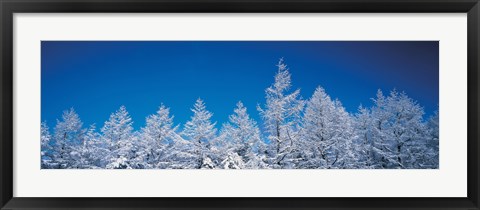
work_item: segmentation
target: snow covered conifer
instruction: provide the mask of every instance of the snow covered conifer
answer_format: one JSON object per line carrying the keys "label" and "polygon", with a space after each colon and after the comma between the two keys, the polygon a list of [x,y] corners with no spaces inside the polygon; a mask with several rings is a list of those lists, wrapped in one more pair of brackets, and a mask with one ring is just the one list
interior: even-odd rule
{"label": "snow covered conifer", "polygon": [[334,115],[335,115],[333,123],[337,133],[336,140],[337,138],[336,151],[338,155],[338,159],[336,163],[335,168],[362,168],[361,163],[358,162],[359,155],[359,151],[357,150],[359,146],[354,140],[355,135],[354,131],[354,124],[353,120],[351,116],[345,109],[342,104],[338,99],[334,101],[335,110]]}
{"label": "snow covered conifer", "polygon": [[51,168],[51,164],[54,159],[53,154],[52,156],[53,150],[52,152],[53,148],[51,144],[52,142],[52,137],[50,133],[49,128],[46,122],[42,122],[41,125],[41,167],[44,168]]}
{"label": "snow covered conifer", "polygon": [[50,134],[48,124],[47,126],[46,122],[42,122],[41,125],[41,140],[42,152],[45,151],[50,148],[49,145],[51,140],[51,136]]}
{"label": "snow covered conifer", "polygon": [[156,114],[151,115],[146,118],[146,126],[142,130],[142,138],[145,143],[146,160],[148,164],[155,168],[164,168],[168,167],[167,158],[167,146],[173,141],[174,135],[178,127],[174,127],[173,122],[173,116],[170,116],[169,108],[166,107],[162,104],[159,108]]}
{"label": "snow covered conifer", "polygon": [[196,145],[193,141],[186,140],[180,135],[175,132],[172,135],[172,140],[166,149],[167,151],[166,157],[168,160],[167,168],[172,169],[193,169],[198,168],[198,156],[196,152]]}
{"label": "snow covered conifer", "polygon": [[126,106],[121,106],[116,112],[111,114],[109,120],[105,122],[104,126],[101,130],[103,134],[106,139],[111,141],[112,142],[117,142],[123,139],[127,139],[130,137],[133,130],[132,124],[133,124],[132,120],[127,111],[125,107]]}
{"label": "snow covered conifer", "polygon": [[354,140],[358,146],[357,149],[358,155],[357,159],[358,163],[356,163],[364,168],[372,168],[375,164],[373,154],[373,143],[372,132],[371,130],[373,125],[372,122],[372,118],[371,114],[370,109],[360,106],[358,109],[358,113],[356,114],[354,123],[355,135],[356,133]]}
{"label": "snow covered conifer", "polygon": [[304,101],[300,99],[300,90],[298,89],[290,93],[288,93],[291,86],[291,76],[289,70],[283,60],[281,58],[277,64],[278,70],[275,76],[275,80],[273,84],[265,90],[266,96],[266,103],[264,108],[258,106],[257,108],[261,115],[264,121],[264,125],[270,141],[274,146],[274,151],[271,151],[274,157],[270,164],[277,168],[287,168],[292,167],[288,155],[296,150],[292,147],[298,139],[298,125],[301,113],[304,106]]}
{"label": "snow covered conifer", "polygon": [[75,163],[77,157],[78,159],[78,146],[82,144],[84,132],[82,129],[83,124],[80,119],[78,115],[72,107],[71,109],[63,112],[62,117],[62,121],[58,120],[54,130],[55,146],[56,154],[55,161],[60,168],[71,168]]}
{"label": "snow covered conifer", "polygon": [[377,164],[376,168],[416,168],[415,164],[421,164],[421,161],[425,147],[425,127],[422,122],[424,112],[422,107],[421,107],[404,93],[399,93],[393,89],[388,97],[384,97],[380,89],[375,100],[375,105],[372,109],[372,136],[374,144],[374,150]]}
{"label": "snow covered conifer", "polygon": [[308,101],[306,106],[302,124],[303,128],[302,133],[303,141],[301,145],[304,161],[300,163],[302,168],[341,168],[351,166],[354,153],[352,146],[353,130],[351,118],[338,100],[334,101],[329,96],[322,87],[317,87],[312,96]]}
{"label": "snow covered conifer", "polygon": [[135,156],[133,137],[134,137],[132,133],[133,129],[132,125],[133,123],[131,118],[125,107],[126,106],[121,106],[116,112],[111,114],[109,120],[105,122],[105,123],[101,130],[102,131],[104,140],[108,145],[110,152],[106,160],[110,163],[106,166],[109,168],[133,168],[131,161]]}
{"label": "snow covered conifer", "polygon": [[426,142],[424,167],[429,168],[438,168],[439,166],[439,112],[435,111],[433,115],[434,116],[431,116],[427,122],[427,133]]}
{"label": "snow covered conifer", "polygon": [[105,144],[101,140],[100,134],[96,132],[96,128],[95,124],[89,125],[89,127],[84,136],[82,143],[78,148],[80,156],[77,160],[75,167],[78,168],[105,168],[106,164],[107,164],[104,159],[106,153],[108,155],[108,150]]}
{"label": "snow covered conifer", "polygon": [[207,110],[203,100],[197,99],[192,110],[194,114],[191,118],[185,125],[183,132],[184,136],[195,144],[195,152],[197,156],[197,164],[196,168],[215,168],[219,164],[216,160],[215,154],[212,154],[210,150],[210,144],[216,137],[216,133],[217,131],[215,127],[216,123],[212,123],[210,119],[213,114]]}
{"label": "snow covered conifer", "polygon": [[247,109],[239,100],[233,114],[229,116],[229,122],[223,126],[220,136],[222,137],[222,141],[227,145],[226,151],[227,157],[223,165],[228,168],[262,168],[267,167],[263,161],[264,155],[262,149],[264,146],[260,136],[260,131],[255,121],[251,119],[247,112]]}

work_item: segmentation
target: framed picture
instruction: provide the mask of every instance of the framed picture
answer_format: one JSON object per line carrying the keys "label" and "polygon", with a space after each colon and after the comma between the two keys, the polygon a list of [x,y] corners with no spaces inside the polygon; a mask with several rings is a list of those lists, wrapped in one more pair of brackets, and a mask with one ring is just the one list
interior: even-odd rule
{"label": "framed picture", "polygon": [[457,1],[321,1],[179,1],[53,1],[2,1],[1,112],[1,209],[117,209],[274,209],[333,209],[381,208],[404,209],[479,209],[478,161],[479,157],[478,135],[479,5],[477,0]]}

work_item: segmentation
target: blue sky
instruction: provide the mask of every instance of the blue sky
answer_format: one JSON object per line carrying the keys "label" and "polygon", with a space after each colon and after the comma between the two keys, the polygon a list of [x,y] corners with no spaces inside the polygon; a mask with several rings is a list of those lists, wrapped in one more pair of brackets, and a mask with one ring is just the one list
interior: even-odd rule
{"label": "blue sky", "polygon": [[302,97],[309,98],[318,85],[322,85],[332,98],[338,98],[350,113],[355,113],[359,105],[371,106],[377,90],[381,89],[386,93],[393,89],[405,92],[425,108],[426,117],[430,115],[438,108],[439,94],[439,65],[438,42],[434,41],[254,41],[42,41],[41,117],[53,129],[56,119],[60,119],[63,111],[73,106],[86,126],[95,123],[99,129],[113,112],[124,104],[133,118],[135,130],[145,125],[145,117],[156,112],[158,106],[162,103],[171,108],[171,113],[175,116],[174,123],[183,125],[192,115],[191,109],[197,97],[204,99],[208,110],[214,113],[213,121],[217,121],[218,126],[227,121],[237,101],[241,100],[248,109],[250,115],[261,123],[256,108],[257,104],[264,104],[265,98],[264,91],[273,81],[278,59],[283,57],[292,75],[292,84],[294,89],[300,88]]}

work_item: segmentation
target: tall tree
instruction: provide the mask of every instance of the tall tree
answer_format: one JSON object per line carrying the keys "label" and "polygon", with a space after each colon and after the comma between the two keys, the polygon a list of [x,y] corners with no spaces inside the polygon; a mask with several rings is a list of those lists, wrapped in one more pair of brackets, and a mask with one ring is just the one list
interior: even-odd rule
{"label": "tall tree", "polygon": [[425,168],[438,168],[439,166],[439,114],[438,110],[434,112],[434,113],[429,119],[427,122],[427,130],[426,145],[425,158],[424,165],[421,165]]}
{"label": "tall tree", "polygon": [[333,123],[335,128],[338,132],[337,138],[336,151],[335,151],[338,155],[337,164],[333,166],[336,168],[357,168],[362,167],[358,161],[360,152],[357,149],[359,146],[358,142],[354,141],[355,136],[354,123],[352,117],[345,109],[340,101],[337,98],[334,102],[335,110],[334,115],[334,119]]}
{"label": "tall tree", "polygon": [[372,136],[374,143],[374,149],[377,160],[377,167],[384,168],[414,168],[416,164],[420,164],[420,154],[425,150],[425,127],[423,123],[423,108],[421,107],[404,93],[399,93],[393,89],[388,97],[384,97],[382,92],[378,90],[377,97],[374,101],[375,105],[372,109]]}
{"label": "tall tree", "polygon": [[193,169],[198,168],[198,164],[199,160],[196,150],[198,145],[191,141],[185,139],[180,135],[176,133],[172,133],[172,141],[166,149],[167,151],[168,165],[167,167],[170,169]]}
{"label": "tall tree", "polygon": [[83,136],[85,132],[82,128],[83,124],[80,119],[78,115],[72,107],[71,109],[63,112],[62,116],[62,120],[58,120],[54,130],[55,146],[56,154],[55,161],[58,165],[59,168],[72,168],[79,156],[78,148],[81,144],[83,140]]}
{"label": "tall tree", "polygon": [[361,106],[358,108],[358,112],[355,116],[354,124],[355,132],[355,136],[354,140],[358,146],[357,149],[358,155],[357,159],[359,167],[364,168],[370,168],[374,167],[375,163],[373,147],[372,128],[373,124],[372,123],[372,118],[371,114],[370,109]]}
{"label": "tall tree", "polygon": [[51,165],[53,160],[54,160],[53,152],[52,141],[53,140],[49,130],[49,128],[46,122],[42,122],[41,125],[41,168],[50,168],[55,167]]}
{"label": "tall tree", "polygon": [[100,134],[96,132],[96,128],[95,124],[91,124],[85,132],[81,144],[77,148],[78,153],[75,161],[74,168],[105,168],[106,164],[104,160],[104,155],[109,153],[107,149],[106,150],[106,145],[101,142]]}
{"label": "tall tree", "polygon": [[265,143],[261,140],[260,131],[255,121],[251,119],[247,112],[247,109],[240,100],[237,104],[233,114],[229,116],[229,123],[224,124],[220,135],[222,142],[228,145],[225,147],[226,157],[223,162],[224,168],[231,168],[235,169],[246,168],[253,168],[255,169],[267,167],[263,160],[265,158],[263,149]]}
{"label": "tall tree", "polygon": [[217,156],[216,158],[216,154],[210,151],[211,142],[216,138],[216,133],[217,131],[215,127],[216,123],[212,123],[210,119],[213,114],[207,110],[205,105],[201,98],[197,99],[193,109],[191,109],[194,114],[191,118],[185,125],[183,132],[184,136],[195,144],[195,153],[197,156],[197,164],[196,168],[214,168],[219,165]]}
{"label": "tall tree", "polygon": [[144,150],[146,153],[146,161],[151,167],[156,168],[167,168],[169,164],[168,162],[169,160],[167,156],[169,151],[167,151],[168,146],[172,143],[175,137],[175,133],[178,128],[178,126],[175,127],[173,123],[173,116],[170,116],[169,108],[166,107],[162,104],[159,108],[156,114],[151,115],[146,118],[146,126],[142,130],[142,137],[145,146]]}
{"label": "tall tree", "polygon": [[133,130],[132,124],[133,124],[132,120],[125,106],[121,106],[116,112],[111,114],[109,120],[105,122],[105,123],[101,130],[103,134],[103,139],[108,145],[110,153],[107,157],[107,162],[109,162],[106,168],[135,168],[133,160],[136,156],[136,152],[134,142],[135,137],[132,132]]}
{"label": "tall tree", "polygon": [[300,116],[304,106],[304,101],[300,99],[300,90],[298,89],[290,93],[289,90],[291,87],[291,76],[289,70],[283,60],[281,58],[277,64],[278,70],[275,76],[275,80],[273,84],[265,90],[266,96],[266,103],[264,108],[257,106],[257,108],[264,121],[265,130],[271,143],[274,147],[274,151],[270,151],[273,156],[271,163],[275,168],[286,168],[293,167],[291,161],[288,156],[291,153],[295,153],[295,149],[293,146],[298,139],[298,127]]}
{"label": "tall tree", "polygon": [[354,157],[354,152],[352,147],[353,129],[351,118],[339,101],[333,101],[321,86],[317,88],[308,102],[306,106],[302,124],[302,140],[301,144],[303,161],[299,163],[302,168],[340,168],[352,166],[352,162]]}

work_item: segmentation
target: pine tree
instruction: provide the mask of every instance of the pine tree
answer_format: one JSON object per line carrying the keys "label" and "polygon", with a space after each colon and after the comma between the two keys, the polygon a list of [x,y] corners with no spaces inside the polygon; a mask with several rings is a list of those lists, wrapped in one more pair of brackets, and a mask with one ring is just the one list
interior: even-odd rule
{"label": "pine tree", "polygon": [[103,142],[100,133],[96,132],[96,128],[95,124],[91,124],[84,136],[84,139],[80,148],[80,153],[81,157],[78,161],[78,168],[105,168],[108,163],[105,160],[105,154],[109,154],[108,145]]}
{"label": "pine tree", "polygon": [[49,128],[46,122],[42,122],[41,125],[41,168],[50,168],[55,167],[51,165],[53,160],[54,160],[53,152],[52,141],[52,137],[50,133]]}
{"label": "pine tree", "polygon": [[439,166],[439,114],[438,110],[434,112],[433,116],[431,116],[427,122],[427,130],[426,145],[425,158],[423,167],[428,168],[438,168]]}
{"label": "pine tree", "polygon": [[240,100],[237,104],[233,114],[229,116],[229,123],[224,124],[220,136],[221,141],[225,144],[226,157],[222,163],[225,168],[241,169],[242,168],[263,168],[267,167],[263,160],[265,158],[263,152],[264,144],[261,139],[260,132],[256,122],[248,115],[246,106],[245,108],[243,104]]}
{"label": "pine tree", "polygon": [[194,114],[191,118],[191,120],[186,123],[183,131],[183,135],[195,145],[195,153],[197,157],[197,164],[196,168],[215,168],[218,164],[218,158],[215,154],[210,151],[210,145],[212,141],[216,138],[216,133],[217,131],[215,127],[216,123],[212,123],[210,120],[213,114],[207,110],[205,104],[201,99],[197,99],[197,100],[192,111]]}
{"label": "pine tree", "polygon": [[356,114],[354,123],[355,133],[356,134],[354,140],[357,146],[358,144],[357,151],[358,156],[357,158],[358,164],[362,168],[370,168],[374,167],[375,163],[373,147],[372,128],[373,124],[372,123],[372,118],[371,113],[369,109],[362,106],[358,107],[358,113]]}
{"label": "pine tree", "polygon": [[333,167],[338,168],[357,168],[362,167],[359,161],[359,152],[357,149],[360,145],[354,141],[355,137],[354,123],[352,117],[345,109],[340,101],[337,98],[334,102],[335,110],[333,124],[337,134],[336,137],[336,152],[338,155],[338,159],[336,163]]}
{"label": "pine tree", "polygon": [[173,116],[170,117],[170,113],[169,109],[162,104],[159,108],[156,114],[148,116],[146,119],[146,126],[142,130],[142,139],[144,142],[145,147],[144,150],[146,153],[146,162],[154,168],[167,168],[169,163],[168,152],[167,148],[172,142],[175,137],[175,133],[179,126],[174,127],[173,122]]}
{"label": "pine tree", "polygon": [[84,133],[85,131],[81,129],[83,124],[78,115],[72,107],[71,109],[63,112],[62,117],[62,121],[58,120],[54,130],[55,146],[56,153],[54,162],[58,165],[59,168],[72,168],[76,161],[79,157],[78,149],[82,142]]}
{"label": "pine tree", "polygon": [[280,59],[277,66],[278,70],[275,76],[275,81],[271,86],[266,89],[266,101],[265,108],[257,107],[264,121],[265,131],[267,132],[268,138],[273,147],[274,150],[269,152],[273,157],[271,163],[274,168],[291,168],[293,163],[289,154],[297,152],[293,146],[298,139],[298,125],[301,113],[304,106],[304,101],[300,99],[300,90],[298,89],[289,94],[288,91],[291,87],[291,76],[286,64],[284,64],[283,59]]}
{"label": "pine tree", "polygon": [[107,143],[110,154],[107,155],[106,160],[109,163],[106,168],[135,168],[133,161],[136,155],[135,147],[134,142],[133,128],[132,126],[133,122],[126,109],[125,106],[121,106],[116,112],[111,114],[109,120],[105,122],[105,123],[101,130],[103,134],[103,140]]}
{"label": "pine tree", "polygon": [[172,141],[165,150],[167,150],[168,164],[167,168],[174,169],[193,169],[198,168],[199,156],[198,158],[196,145],[193,141],[186,140],[177,133],[173,133],[172,137]]}
{"label": "pine tree", "polygon": [[393,89],[388,97],[384,97],[380,89],[375,100],[375,105],[372,109],[372,137],[374,142],[373,146],[377,163],[376,168],[417,168],[417,164],[421,164],[422,154],[425,148],[425,127],[422,122],[424,113],[422,108],[404,93],[399,93]]}
{"label": "pine tree", "polygon": [[85,131],[80,143],[76,148],[76,154],[77,156],[74,163],[72,165],[73,168],[100,168],[100,160],[104,157],[99,154],[106,154],[98,151],[97,145],[98,139],[98,135],[95,131],[95,125],[90,125],[90,127]]}
{"label": "pine tree", "polygon": [[322,87],[318,87],[306,105],[302,126],[302,145],[301,143],[303,161],[300,163],[302,168],[336,168],[351,167],[353,164],[354,152],[352,147],[353,129],[351,118],[338,100],[334,101],[326,93]]}

